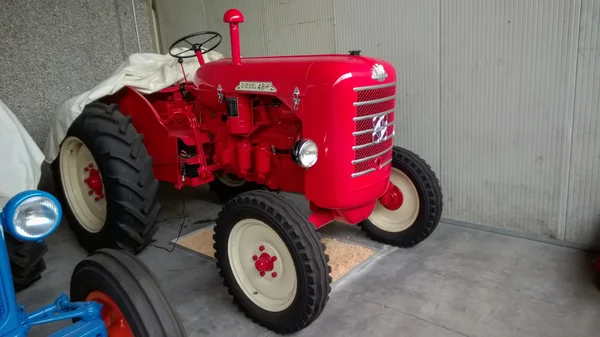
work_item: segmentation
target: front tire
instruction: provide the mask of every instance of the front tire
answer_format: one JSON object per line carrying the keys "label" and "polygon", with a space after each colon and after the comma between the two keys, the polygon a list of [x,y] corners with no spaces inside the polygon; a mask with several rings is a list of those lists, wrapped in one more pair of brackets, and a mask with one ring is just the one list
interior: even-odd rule
{"label": "front tire", "polygon": [[324,308],[329,296],[331,279],[327,256],[318,234],[308,222],[307,217],[296,207],[278,195],[265,191],[251,191],[239,195],[230,200],[223,208],[217,219],[214,236],[217,264],[224,282],[235,302],[245,314],[255,322],[278,333],[291,333],[305,328],[318,318]]}
{"label": "front tire", "polygon": [[186,336],[185,330],[176,312],[172,307],[165,295],[157,279],[143,263],[133,255],[125,251],[108,249],[102,249],[93,253],[77,265],[72,275],[70,289],[71,301],[94,301],[102,304],[102,318],[107,323],[108,337],[128,335],[150,337],[181,337]]}
{"label": "front tire", "polygon": [[440,220],[443,207],[443,197],[441,187],[435,173],[427,163],[413,152],[395,145],[393,149],[391,182],[395,184],[401,191],[404,199],[402,206],[396,210],[388,210],[378,202],[373,212],[369,218],[358,224],[370,238],[383,243],[405,248],[414,246],[426,239],[436,228]]}
{"label": "front tire", "polygon": [[138,253],[150,243],[158,228],[155,220],[160,207],[157,200],[158,181],[153,176],[152,161],[143,144],[143,137],[134,128],[129,117],[121,114],[116,104],[91,103],[85,107],[83,111],[71,125],[67,134],[61,145],[59,156],[53,163],[52,167],[59,197],[64,208],[66,217],[80,244],[89,252],[102,248],[119,248]]}

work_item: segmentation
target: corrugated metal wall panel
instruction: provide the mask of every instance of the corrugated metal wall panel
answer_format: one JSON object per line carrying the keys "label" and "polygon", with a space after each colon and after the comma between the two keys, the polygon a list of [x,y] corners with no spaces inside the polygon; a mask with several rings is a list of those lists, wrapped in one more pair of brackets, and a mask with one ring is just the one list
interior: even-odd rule
{"label": "corrugated metal wall panel", "polygon": [[442,3],[441,94],[442,183],[446,192],[446,217],[481,224],[556,238],[563,238],[571,122],[572,117],[580,2],[571,0],[538,1],[506,0],[446,0]]}
{"label": "corrugated metal wall panel", "polygon": [[261,0],[264,11],[264,36],[267,55],[287,55],[332,53],[335,49],[334,34],[334,13],[332,0]]}
{"label": "corrugated metal wall panel", "polygon": [[566,241],[588,244],[600,243],[600,139],[599,135],[600,127],[600,0],[582,0],[581,19],[578,52],[578,64],[574,110],[573,137],[571,160],[569,197],[567,217],[566,236]]}
{"label": "corrugated metal wall panel", "polygon": [[[178,0],[179,6],[173,6],[172,0],[154,0],[155,10],[159,28],[161,52],[165,54],[169,52],[168,48],[176,40],[184,36],[195,32],[207,30],[205,18],[204,7],[202,1],[192,0]],[[193,40],[200,42],[202,40]]]}
{"label": "corrugated metal wall panel", "polygon": [[395,66],[398,77],[398,96],[395,127],[397,131],[395,139],[395,143],[419,153],[440,175],[439,159],[440,155],[440,132],[439,51],[440,35],[439,0],[382,0],[375,3],[359,0],[335,0],[335,34],[337,52],[344,53],[354,49],[362,49],[362,54],[386,59]]}
{"label": "corrugated metal wall panel", "polygon": [[231,8],[237,8],[244,14],[245,22],[240,25],[241,49],[242,57],[246,56],[261,56],[266,54],[263,33],[263,9],[259,0],[250,1],[246,0],[198,0],[198,2],[203,1],[206,15],[207,29],[219,33],[223,36],[223,40],[220,46],[216,49],[228,58],[231,54],[229,31],[229,25],[223,22],[223,16],[226,11]]}

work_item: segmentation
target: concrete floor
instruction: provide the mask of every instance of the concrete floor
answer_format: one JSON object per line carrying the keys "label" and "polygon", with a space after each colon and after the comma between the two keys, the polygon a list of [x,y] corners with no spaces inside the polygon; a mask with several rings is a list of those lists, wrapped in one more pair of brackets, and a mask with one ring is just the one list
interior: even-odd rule
{"label": "concrete floor", "polygon": [[[430,337],[483,336],[489,337],[511,336],[595,336],[600,329],[600,292],[594,285],[589,256],[577,250],[445,224],[441,224],[430,238],[416,247],[406,250],[380,246],[369,241],[373,248],[381,248],[382,253],[361,270],[334,285],[327,308],[315,323],[296,335],[301,336],[392,336]],[[139,256],[157,275],[181,317],[189,336],[269,336],[273,334],[248,320],[238,310],[222,285],[214,262],[179,248],[170,253],[150,246]],[[64,223],[47,241],[51,247],[46,259],[48,266],[42,280],[18,295],[19,302],[30,310],[49,303],[62,291],[68,292],[69,277],[73,268],[85,255]],[[186,234],[203,226],[197,221],[216,217],[219,208],[205,191],[187,190],[183,193],[174,191],[170,186],[161,186],[163,209],[160,216],[161,228],[157,236],[157,244],[165,246],[176,235],[181,223],[181,196],[186,195]],[[363,235],[353,227],[333,224],[322,229],[327,233],[367,243]],[[46,336],[62,325],[34,327],[30,336]],[[305,209],[302,199],[295,199]]]}

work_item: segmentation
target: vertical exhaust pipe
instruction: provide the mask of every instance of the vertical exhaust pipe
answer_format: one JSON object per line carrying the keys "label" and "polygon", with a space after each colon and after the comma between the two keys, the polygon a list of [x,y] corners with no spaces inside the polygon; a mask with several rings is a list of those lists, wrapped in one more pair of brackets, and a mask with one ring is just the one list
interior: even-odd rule
{"label": "vertical exhaust pipe", "polygon": [[231,52],[233,65],[240,65],[241,63],[240,47],[239,24],[244,22],[244,17],[241,11],[233,8],[226,11],[223,19],[225,23],[229,23],[230,29]]}

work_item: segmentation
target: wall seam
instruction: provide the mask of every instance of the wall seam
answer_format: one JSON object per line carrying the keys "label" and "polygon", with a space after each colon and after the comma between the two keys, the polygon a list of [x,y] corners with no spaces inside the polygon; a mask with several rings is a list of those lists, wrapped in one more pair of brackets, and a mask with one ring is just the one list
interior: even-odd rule
{"label": "wall seam", "polygon": [[118,26],[119,34],[119,39],[121,50],[121,55],[123,60],[126,60],[127,56],[126,54],[124,38],[123,33],[123,27],[119,13],[120,13],[119,8],[118,0],[114,0],[114,6],[115,14]]}
{"label": "wall seam", "polygon": [[209,28],[208,24],[206,11],[205,4],[205,0],[202,0],[201,3],[202,6],[204,26],[207,31]]}
{"label": "wall seam", "polygon": [[575,58],[572,100],[572,108],[569,115],[567,114],[565,123],[567,126],[566,144],[564,145],[567,158],[566,163],[566,167],[563,173],[563,180],[561,185],[564,186],[562,196],[561,208],[563,212],[562,220],[559,226],[559,232],[557,236],[566,242],[567,236],[567,232],[566,232],[569,210],[568,210],[570,198],[569,198],[571,175],[571,166],[573,149],[574,125],[574,118],[576,102],[578,70],[579,66],[579,50],[581,30],[581,19],[583,8],[583,1],[579,0],[579,14],[575,21],[576,21],[575,27],[576,29]]}
{"label": "wall seam", "polygon": [[334,48],[334,53],[339,53],[338,42],[337,37],[337,33],[336,22],[337,18],[336,5],[336,1],[334,0],[330,0],[332,1],[333,21],[334,34],[333,38]]}
{"label": "wall seam", "polygon": [[142,51],[140,39],[140,35],[139,33],[137,17],[136,12],[135,4],[134,1],[136,0],[131,0],[131,3],[133,15],[135,29],[139,53],[143,52]]}
{"label": "wall seam", "polygon": [[441,171],[443,166],[442,163],[442,0],[439,0],[438,3],[439,26],[438,39],[438,69],[439,73],[438,80],[439,80],[438,95],[439,112],[438,119],[438,163],[439,177],[440,183],[443,187],[442,178],[442,173]]}
{"label": "wall seam", "polygon": [[261,23],[262,33],[263,51],[263,55],[266,55],[267,53],[266,43],[265,24],[266,21],[265,20],[264,11],[265,13],[264,1],[262,1],[260,2],[261,12]]}

